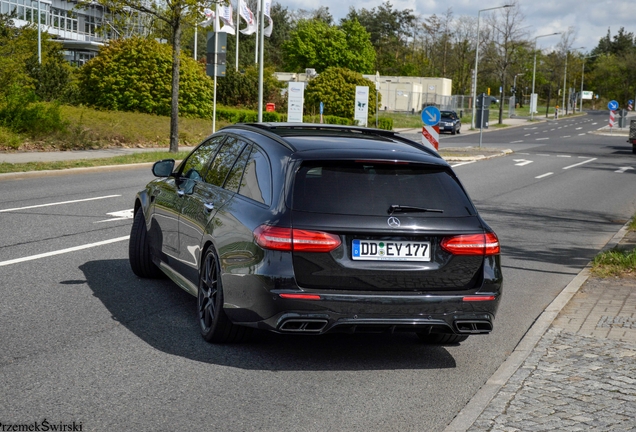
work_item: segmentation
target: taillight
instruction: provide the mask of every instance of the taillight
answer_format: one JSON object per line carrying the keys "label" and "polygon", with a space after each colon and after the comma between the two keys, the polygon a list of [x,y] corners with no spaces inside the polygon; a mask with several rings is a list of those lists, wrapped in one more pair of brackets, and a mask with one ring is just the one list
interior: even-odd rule
{"label": "taillight", "polygon": [[495,233],[485,233],[487,234],[461,235],[445,238],[441,241],[441,247],[445,250],[455,255],[495,255],[500,253],[500,247],[498,239]]}
{"label": "taillight", "polygon": [[266,249],[286,251],[309,252],[329,252],[337,248],[341,243],[340,238],[336,235],[323,232],[277,227],[265,225],[260,225],[254,232],[257,244]]}

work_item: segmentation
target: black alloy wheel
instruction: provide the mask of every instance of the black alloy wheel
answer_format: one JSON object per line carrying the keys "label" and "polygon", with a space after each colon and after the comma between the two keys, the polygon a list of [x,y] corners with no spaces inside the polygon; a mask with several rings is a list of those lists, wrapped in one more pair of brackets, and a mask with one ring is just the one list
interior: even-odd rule
{"label": "black alloy wheel", "polygon": [[228,318],[223,309],[223,296],[220,266],[218,258],[214,250],[211,247],[206,253],[201,267],[199,284],[197,305],[198,315],[201,333],[204,339],[209,342],[218,343],[238,342],[247,336],[249,329],[245,327],[234,325]]}

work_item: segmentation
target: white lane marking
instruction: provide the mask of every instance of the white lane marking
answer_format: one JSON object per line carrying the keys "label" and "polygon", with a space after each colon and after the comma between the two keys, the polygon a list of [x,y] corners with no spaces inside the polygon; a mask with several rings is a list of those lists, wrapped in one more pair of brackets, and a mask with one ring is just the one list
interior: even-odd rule
{"label": "white lane marking", "polygon": [[572,165],[568,166],[563,168],[564,170],[579,166],[585,164],[586,164],[595,160],[597,160],[597,158],[592,158],[585,161]]}
{"label": "white lane marking", "polygon": [[516,154],[523,155],[529,155],[529,153],[518,153]]}
{"label": "white lane marking", "polygon": [[548,140],[551,138],[538,138],[535,140]]}
{"label": "white lane marking", "polygon": [[554,131],[556,129],[552,128],[554,129],[550,129],[550,131]]}
{"label": "white lane marking", "polygon": [[553,175],[553,172],[548,172],[548,173],[538,176],[535,177],[535,179],[540,179],[548,176]]}
{"label": "white lane marking", "polygon": [[586,133],[580,133],[582,134],[577,134],[580,136],[586,135]]}
{"label": "white lane marking", "polygon": [[548,157],[552,155],[548,154],[537,154],[537,156],[548,156]]}
{"label": "white lane marking", "polygon": [[533,161],[531,161],[523,159],[513,159],[514,162],[519,162],[514,165],[516,166],[524,166],[533,163]]}
{"label": "white lane marking", "polygon": [[570,157],[572,156],[570,155],[557,155],[557,157],[571,158]]}
{"label": "white lane marking", "polygon": [[558,129],[562,129],[561,125],[559,128],[558,126]]}
{"label": "white lane marking", "polygon": [[134,216],[134,209],[127,209],[129,210],[125,210],[107,213],[107,215],[112,216],[113,216],[113,218],[94,222],[95,223],[99,223],[113,221],[117,221],[121,220],[132,219]]}
{"label": "white lane marking", "polygon": [[572,136],[562,136],[564,137],[560,137],[563,138],[568,138]]}
{"label": "white lane marking", "polygon": [[469,164],[475,163],[475,161],[468,161],[466,162],[462,162],[455,164],[451,165],[452,168],[457,167]]}
{"label": "white lane marking", "polygon": [[594,122],[596,123],[592,123],[592,125],[597,125],[599,123]]}
{"label": "white lane marking", "polygon": [[29,261],[52,256],[63,254],[86,249],[100,246],[113,243],[124,241],[129,239],[129,235],[112,239],[78,246],[60,250],[39,254],[0,262],[0,267],[23,262]]}
{"label": "white lane marking", "polygon": [[0,212],[8,212],[36,208],[60,205],[83,202],[98,200],[117,197],[121,197],[121,195],[110,195],[106,196],[75,200],[69,201],[59,202],[44,204],[29,206],[17,208],[2,209]]}
{"label": "white lane marking", "polygon": [[532,134],[529,133],[527,134],[523,135],[525,136],[529,136]]}
{"label": "white lane marking", "polygon": [[632,170],[635,168],[631,167],[624,167],[620,168],[621,169],[614,171],[617,173],[624,173],[628,170]]}
{"label": "white lane marking", "polygon": [[582,128],[583,127],[578,127],[574,130],[581,130]]}
{"label": "white lane marking", "polygon": [[521,143],[524,141],[522,140],[518,140],[516,141],[509,142],[512,144],[513,143]]}

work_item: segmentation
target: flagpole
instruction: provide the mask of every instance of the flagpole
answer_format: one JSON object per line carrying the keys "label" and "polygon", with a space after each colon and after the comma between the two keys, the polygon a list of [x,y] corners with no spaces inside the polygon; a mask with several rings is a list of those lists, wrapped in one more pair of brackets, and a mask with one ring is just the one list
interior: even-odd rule
{"label": "flagpole", "polygon": [[213,114],[212,133],[215,133],[216,129],[215,120],[216,122],[216,106],[217,84],[217,65],[218,57],[217,59],[218,35],[218,31],[220,26],[219,19],[218,3],[216,3],[216,6],[214,22],[214,65],[213,69],[214,73],[214,82],[213,105]]}
{"label": "flagpole", "polygon": [[236,71],[238,71],[238,67],[239,61],[238,63],[239,53],[239,38],[240,16],[240,4],[241,0],[237,0],[237,4],[236,23],[235,25],[236,43],[235,68]]}
{"label": "flagpole", "polygon": [[259,31],[260,21],[262,21],[260,16],[261,14],[261,6],[262,0],[257,0],[258,10],[257,9],[256,20],[256,32],[255,53],[255,63],[258,63],[259,49]]}
{"label": "flagpole", "polygon": [[260,26],[260,33],[257,38],[258,41],[260,37],[260,48],[259,55],[260,59],[259,66],[259,75],[258,98],[258,121],[259,123],[263,121],[263,72],[264,52],[263,48],[264,42],[264,0],[258,0],[261,7],[259,12]]}
{"label": "flagpole", "polygon": [[194,43],[194,56],[195,62],[197,59],[197,49],[198,31],[198,25],[199,24],[195,23]]}

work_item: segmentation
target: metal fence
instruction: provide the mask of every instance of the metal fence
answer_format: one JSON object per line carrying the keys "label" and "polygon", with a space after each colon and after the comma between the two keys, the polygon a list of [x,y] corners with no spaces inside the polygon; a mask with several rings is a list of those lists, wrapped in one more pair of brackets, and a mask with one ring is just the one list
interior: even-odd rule
{"label": "metal fence", "polygon": [[447,96],[426,92],[412,92],[404,90],[385,89],[381,89],[382,99],[380,103],[380,109],[393,112],[409,112],[413,113],[418,112],[427,106],[435,106],[442,110],[451,110],[459,112],[466,112],[470,111],[472,97],[467,95],[457,95]]}

